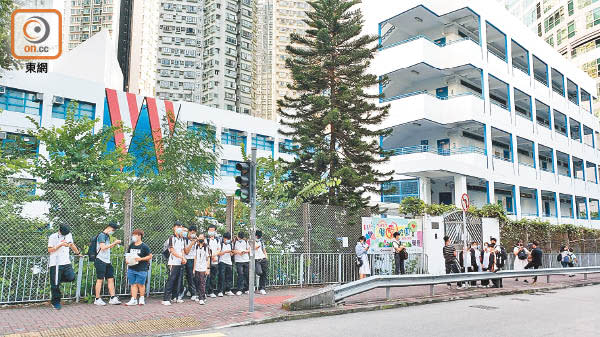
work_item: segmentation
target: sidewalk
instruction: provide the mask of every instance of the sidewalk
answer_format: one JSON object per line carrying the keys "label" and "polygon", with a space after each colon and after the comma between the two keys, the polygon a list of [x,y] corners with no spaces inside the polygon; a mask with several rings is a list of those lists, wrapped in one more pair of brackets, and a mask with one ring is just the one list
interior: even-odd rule
{"label": "sidewalk", "polygon": [[491,289],[473,288],[466,290],[447,289],[445,285],[435,286],[435,296],[429,297],[429,286],[392,289],[392,301],[386,301],[385,289],[378,289],[349,298],[339,307],[312,311],[289,312],[282,309],[281,305],[284,300],[312,292],[315,288],[292,288],[273,290],[266,295],[256,295],[255,313],[247,313],[248,303],[248,295],[210,299],[206,305],[202,306],[188,300],[184,303],[167,306],[160,305],[160,297],[149,298],[145,306],[128,307],[123,305],[100,307],[88,304],[66,304],[59,312],[46,305],[34,306],[23,308],[0,308],[0,334],[13,337],[54,336],[143,336],[167,334],[193,330],[200,330],[233,325],[240,325],[339,314],[349,312],[377,310],[396,307],[469,298],[538,291],[549,291],[553,289],[590,284],[600,284],[600,275],[591,274],[585,282],[582,275],[571,278],[564,276],[553,276],[549,285],[545,277],[541,277],[536,286],[512,280],[504,280],[504,289]]}

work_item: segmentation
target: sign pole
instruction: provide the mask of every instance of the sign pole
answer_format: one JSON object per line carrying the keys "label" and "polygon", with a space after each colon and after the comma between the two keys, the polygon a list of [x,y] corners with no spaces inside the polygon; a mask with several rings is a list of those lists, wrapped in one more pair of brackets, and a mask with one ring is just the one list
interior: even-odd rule
{"label": "sign pole", "polygon": [[249,278],[248,286],[249,290],[249,312],[254,312],[255,274],[255,251],[256,241],[255,237],[256,229],[256,161],[257,151],[256,147],[252,147],[251,152],[251,159],[250,172],[251,176],[250,183],[250,200],[251,204],[250,223],[250,233],[249,237],[250,251]]}

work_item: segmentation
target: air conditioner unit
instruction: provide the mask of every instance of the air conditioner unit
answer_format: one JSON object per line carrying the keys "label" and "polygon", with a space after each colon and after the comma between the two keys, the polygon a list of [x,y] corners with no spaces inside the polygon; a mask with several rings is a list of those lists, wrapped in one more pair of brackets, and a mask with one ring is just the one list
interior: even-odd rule
{"label": "air conditioner unit", "polygon": [[192,121],[188,121],[187,124],[188,127],[190,127],[194,125],[194,122]]}
{"label": "air conditioner unit", "polygon": [[7,137],[7,132],[0,132],[0,140],[6,139]]}
{"label": "air conditioner unit", "polygon": [[274,137],[267,137],[266,140],[269,141],[274,141]]}
{"label": "air conditioner unit", "polygon": [[57,96],[53,96],[52,104],[59,105],[65,104],[64,103],[64,99],[65,101],[64,97]]}
{"label": "air conditioner unit", "polygon": [[39,102],[43,101],[43,93],[36,93],[34,96],[34,101]]}
{"label": "air conditioner unit", "polygon": [[3,94],[7,93],[6,92],[6,87],[2,86],[0,86],[0,95]]}
{"label": "air conditioner unit", "polygon": [[230,162],[229,161],[225,159],[224,158],[221,162],[221,164],[226,165]]}
{"label": "air conditioner unit", "polygon": [[222,128],[222,132],[226,133],[230,131],[229,130],[228,128]]}
{"label": "air conditioner unit", "polygon": [[240,136],[247,136],[248,134],[248,132],[244,131],[243,130],[240,134],[242,135]]}

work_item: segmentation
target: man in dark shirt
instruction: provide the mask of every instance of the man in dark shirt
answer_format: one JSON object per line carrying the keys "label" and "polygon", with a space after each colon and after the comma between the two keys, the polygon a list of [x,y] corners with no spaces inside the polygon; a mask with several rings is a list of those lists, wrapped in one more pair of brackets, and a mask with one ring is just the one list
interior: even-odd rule
{"label": "man in dark shirt", "polygon": [[[456,259],[457,255],[455,247],[450,244],[450,240],[448,236],[444,236],[445,245],[443,248],[443,253],[445,264],[446,274],[455,273],[460,273],[458,266],[458,263]],[[457,288],[462,288],[462,282],[457,282]],[[447,283],[448,288],[451,288],[451,283]]]}
{"label": "man in dark shirt", "polygon": [[[533,241],[532,243],[531,260],[525,267],[525,269],[532,269],[530,268],[536,269],[540,268],[542,265],[542,260],[543,254],[542,250],[538,247],[538,243],[537,241]],[[537,281],[537,276],[534,276],[532,285],[535,285]]]}

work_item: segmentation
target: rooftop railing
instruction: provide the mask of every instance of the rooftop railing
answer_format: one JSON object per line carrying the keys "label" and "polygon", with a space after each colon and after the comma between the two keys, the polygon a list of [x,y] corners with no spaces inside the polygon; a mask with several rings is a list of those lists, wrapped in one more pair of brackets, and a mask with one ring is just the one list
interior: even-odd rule
{"label": "rooftop railing", "polygon": [[486,154],[485,149],[479,147],[473,146],[460,147],[448,149],[444,149],[435,147],[431,147],[428,145],[414,145],[416,146],[411,146],[392,149],[385,151],[391,152],[393,156],[397,156],[413,154],[418,153],[430,153],[443,156],[449,156],[453,155],[474,153],[484,155]]}

